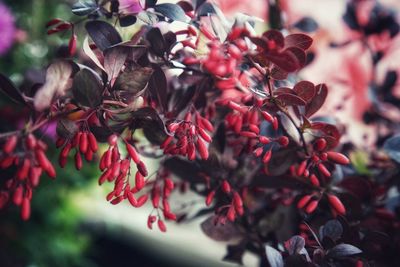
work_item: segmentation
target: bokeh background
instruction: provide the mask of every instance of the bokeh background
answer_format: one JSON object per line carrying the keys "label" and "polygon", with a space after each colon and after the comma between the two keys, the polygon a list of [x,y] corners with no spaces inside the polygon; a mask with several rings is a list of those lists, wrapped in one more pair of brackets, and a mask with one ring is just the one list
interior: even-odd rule
{"label": "bokeh background", "polygon": [[[202,233],[199,224],[205,219],[201,218],[177,225],[169,223],[167,234],[147,230],[146,220],[151,208],[133,209],[129,204],[112,206],[104,200],[109,188],[97,186],[98,172],[96,166],[86,166],[78,173],[70,164],[64,169],[57,169],[59,174],[56,181],[44,180],[33,196],[32,218],[26,223],[20,220],[17,208],[13,207],[0,210],[0,267],[34,266],[43,267],[52,266],[63,267],[83,266],[87,267],[136,266],[233,266],[219,260],[224,256],[226,244],[213,241]],[[370,44],[385,52],[378,64],[374,64],[371,54],[361,41],[363,37],[343,20],[348,2],[344,0],[292,0],[278,1],[280,5],[286,28],[299,31],[291,27],[300,21],[309,23],[303,27],[314,39],[309,65],[299,73],[299,77],[318,83],[327,83],[330,89],[327,103],[320,115],[329,114],[345,131],[344,141],[351,141],[361,153],[371,150],[380,138],[379,125],[369,122],[366,116],[377,108],[373,85],[384,83],[389,71],[396,73],[400,71],[400,44],[399,35],[393,37],[384,32],[376,35]],[[60,0],[0,0],[0,71],[21,86],[28,86],[44,79],[43,69],[55,58],[64,55],[69,35],[46,36],[45,23],[53,18],[76,21],[80,18],[72,16],[70,8],[74,1]],[[268,7],[271,0],[219,0],[215,1],[229,18],[239,12],[258,17],[268,23],[273,13]],[[23,111],[12,105],[5,97],[0,96],[0,129],[4,131],[22,123]],[[204,206],[203,200],[193,195],[179,196],[176,208],[197,209]],[[400,115],[396,100],[385,104],[379,111],[386,114],[393,123],[400,123]],[[400,0],[384,0],[379,3],[399,22]],[[249,254],[244,257],[245,266],[258,266],[258,258]],[[400,96],[400,84],[396,78],[390,89],[394,99]],[[376,1],[364,1],[372,4],[365,4],[365,10],[360,10],[359,21],[364,13],[368,15]],[[43,134],[43,138],[52,139],[55,135],[51,128]],[[259,22],[258,29],[262,31],[268,28],[267,23]],[[136,26],[129,30],[124,30],[123,35],[129,36]],[[55,148],[52,148],[53,159],[57,158]],[[157,161],[152,161],[152,168],[157,169]],[[120,0],[128,3],[136,0]],[[363,168],[362,159],[359,168]]]}

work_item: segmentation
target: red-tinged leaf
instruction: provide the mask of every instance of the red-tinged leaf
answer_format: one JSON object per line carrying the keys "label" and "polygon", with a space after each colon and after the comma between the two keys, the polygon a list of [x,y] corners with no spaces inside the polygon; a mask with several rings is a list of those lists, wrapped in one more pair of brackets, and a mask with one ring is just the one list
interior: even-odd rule
{"label": "red-tinged leaf", "polygon": [[284,50],[290,53],[294,56],[295,56],[299,63],[300,67],[304,66],[306,62],[307,56],[306,58],[306,53],[301,49],[297,47],[290,47]]}
{"label": "red-tinged leaf", "polygon": [[295,85],[293,89],[299,97],[300,97],[308,103],[310,103],[314,96],[315,96],[316,92],[314,84],[308,81],[301,81]]}
{"label": "red-tinged leaf", "polygon": [[263,35],[261,35],[269,41],[274,41],[276,46],[276,49],[281,49],[284,47],[285,41],[284,37],[280,31],[275,30],[271,30],[264,32]]}
{"label": "red-tinged leaf", "polygon": [[86,23],[85,27],[89,35],[98,48],[103,51],[112,46],[122,42],[122,38],[121,37],[114,27],[108,23],[104,21],[100,21],[94,20],[95,21],[90,21]]}
{"label": "red-tinged leaf", "polygon": [[306,102],[301,98],[300,97],[293,94],[285,93],[281,93],[283,94],[279,94],[276,98],[277,99],[287,106],[302,106],[306,105]]}
{"label": "red-tinged leaf", "polygon": [[315,113],[321,108],[325,101],[327,96],[328,92],[327,86],[324,84],[320,84],[315,87],[316,90],[315,95],[311,102],[308,104],[307,105],[305,111],[305,116],[308,117],[309,117]]}
{"label": "red-tinged leaf", "polygon": [[313,39],[307,35],[301,33],[297,33],[295,34],[291,34],[285,37],[285,47],[297,47],[303,50],[305,50],[309,48],[312,45]]}
{"label": "red-tinged leaf", "polygon": [[285,80],[287,78],[288,74],[287,72],[283,70],[276,66],[274,66],[270,72],[271,77],[276,80]]}
{"label": "red-tinged leaf", "polygon": [[16,103],[22,104],[26,102],[25,101],[21,93],[17,87],[15,86],[11,80],[2,74],[0,72],[0,91],[6,95],[12,100]]}
{"label": "red-tinged leaf", "polygon": [[74,33],[70,38],[68,48],[70,56],[71,56],[75,55],[76,51],[77,43],[77,37]]}
{"label": "red-tinged leaf", "polygon": [[275,88],[274,93],[275,95],[286,94],[294,94],[294,92],[291,88],[285,87],[280,87],[276,89]]}
{"label": "red-tinged leaf", "polygon": [[108,80],[110,81],[117,77],[119,74],[128,56],[128,54],[130,50],[130,48],[126,46],[115,46],[109,48],[104,51],[104,68],[108,76]]}
{"label": "red-tinged leaf", "polygon": [[285,71],[290,72],[292,72],[298,69],[300,65],[297,58],[292,52],[285,50],[284,52],[280,53],[273,52],[264,54],[265,57],[277,66]]}
{"label": "red-tinged leaf", "polygon": [[[311,124],[311,129],[320,131],[324,133],[326,135],[335,138],[337,141],[340,137],[340,133],[336,126],[334,125],[321,122],[315,122]],[[325,135],[325,140],[328,141],[327,137]]]}

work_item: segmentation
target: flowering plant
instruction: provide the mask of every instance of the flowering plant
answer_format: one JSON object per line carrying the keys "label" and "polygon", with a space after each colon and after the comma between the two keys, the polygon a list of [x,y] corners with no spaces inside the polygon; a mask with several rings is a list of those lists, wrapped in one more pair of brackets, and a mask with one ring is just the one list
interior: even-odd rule
{"label": "flowering plant", "polygon": [[[350,175],[343,179],[343,167],[351,163],[340,141],[342,131],[335,125],[315,116],[323,105],[329,91],[326,85],[296,79],[296,73],[307,64],[307,53],[314,39],[303,33],[286,33],[273,29],[257,35],[252,17],[241,16],[232,23],[227,20],[219,8],[205,1],[162,3],[155,1],[126,1],[106,0],[77,2],[71,12],[82,17],[77,23],[54,18],[46,26],[49,34],[69,33],[68,57],[53,62],[47,68],[45,82],[22,92],[4,75],[0,75],[0,87],[3,92],[29,112],[23,128],[1,133],[2,150],[0,156],[0,167],[10,175],[1,180],[0,208],[10,204],[20,206],[22,220],[30,218],[30,202],[42,176],[56,177],[56,168],[46,155],[47,145],[40,137],[40,132],[50,123],[57,122],[57,147],[60,151],[58,163],[62,169],[71,160],[78,171],[85,163],[97,162],[102,173],[98,180],[99,184],[112,183],[115,188],[105,197],[113,206],[126,201],[135,209],[149,201],[153,207],[146,224],[151,230],[155,223],[161,232],[167,231],[165,221],[181,221],[209,213],[209,217],[202,225],[203,232],[215,240],[227,241],[236,238],[241,241],[235,245],[229,245],[226,260],[240,262],[245,250],[253,251],[272,266],[313,266],[339,264],[362,266],[368,259],[360,248],[370,235],[353,237],[354,231],[361,234],[361,226],[353,222],[374,214],[383,220],[393,220],[394,215],[379,204],[379,199],[388,193],[389,187],[379,188],[379,192],[371,193],[368,208],[356,207],[352,199],[358,186],[371,186]],[[170,208],[170,196],[177,188],[183,193],[190,190],[205,198],[205,207],[194,215]],[[71,59],[77,52],[79,26],[83,23],[88,36],[82,43],[83,51],[90,60],[87,64],[77,63]],[[160,159],[159,169],[153,174],[147,171],[145,158]],[[292,224],[286,231],[293,235],[290,239],[279,234],[281,219]],[[140,25],[128,40],[121,37],[122,29]],[[284,252],[280,253],[275,249],[287,239]],[[317,235],[312,227],[321,225]]]}

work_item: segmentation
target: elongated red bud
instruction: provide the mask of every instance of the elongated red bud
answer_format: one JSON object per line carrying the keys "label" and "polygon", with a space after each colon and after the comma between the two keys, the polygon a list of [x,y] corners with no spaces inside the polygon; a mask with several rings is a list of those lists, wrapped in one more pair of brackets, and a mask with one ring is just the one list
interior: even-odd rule
{"label": "elongated red bud", "polygon": [[128,200],[133,207],[136,207],[137,205],[137,201],[133,193],[129,191],[128,193],[127,191],[127,196]]}
{"label": "elongated red bud", "polygon": [[208,133],[203,129],[199,127],[198,126],[198,131],[201,137],[208,143],[209,143],[213,140],[212,139]]}
{"label": "elongated red bud", "polygon": [[288,146],[289,142],[289,138],[286,136],[282,136],[280,137],[279,137],[278,141],[281,146],[286,147]]}
{"label": "elongated red bud", "polygon": [[147,227],[151,230],[153,226],[153,224],[157,219],[157,217],[153,215],[149,215],[148,218],[147,223]]}
{"label": "elongated red bud", "polygon": [[98,181],[99,185],[101,185],[106,181],[108,180],[112,173],[112,169],[109,169],[103,173],[100,177]]}
{"label": "elongated red bud", "polygon": [[46,23],[45,27],[47,28],[55,25],[61,22],[63,22],[63,20],[56,18],[55,18],[51,20]]}
{"label": "elongated red bud", "polygon": [[164,149],[165,148],[170,144],[174,137],[172,136],[167,136],[167,137],[160,146],[161,149]]}
{"label": "elongated red bud", "polygon": [[157,223],[158,225],[159,230],[162,232],[166,232],[167,230],[165,223],[160,219],[159,219]]}
{"label": "elongated red bud", "polygon": [[72,144],[71,143],[67,143],[63,148],[60,154],[60,156],[66,158],[68,155],[72,147]]}
{"label": "elongated red bud", "polygon": [[317,207],[319,202],[316,200],[312,200],[307,206],[305,209],[305,212],[309,214],[313,212],[314,212]]}
{"label": "elongated red bud", "polygon": [[232,192],[231,191],[231,187],[228,181],[227,180],[223,180],[222,184],[222,188],[223,192],[228,193]]}
{"label": "elongated red bud", "polygon": [[210,132],[211,132],[215,129],[214,128],[211,122],[207,119],[199,115],[197,116],[196,117],[196,123],[201,127],[205,129]]}
{"label": "elongated red bud", "polygon": [[307,160],[303,160],[305,161],[302,161],[297,170],[297,174],[298,176],[302,176],[304,172],[307,165]]}
{"label": "elongated red bud", "polygon": [[203,160],[207,160],[209,155],[208,150],[206,145],[202,139],[198,138],[196,144],[197,144],[197,148],[199,152],[201,157]]}
{"label": "elongated red bud", "polygon": [[123,196],[119,196],[115,198],[110,202],[112,205],[116,205],[120,203],[124,200]]}
{"label": "elongated red bud", "polygon": [[344,155],[340,153],[330,151],[328,152],[327,153],[327,158],[331,161],[338,164],[345,165],[349,164],[350,162],[350,160]]}
{"label": "elongated red bud", "polygon": [[108,138],[108,142],[110,146],[114,146],[116,145],[118,140],[118,136],[114,134],[110,135]]}
{"label": "elongated red bud", "polygon": [[272,115],[265,111],[261,111],[261,115],[262,115],[264,119],[270,123],[273,123],[274,119],[274,117]]}
{"label": "elongated red bud", "polygon": [[264,136],[260,136],[259,139],[259,140],[262,144],[266,144],[270,143],[270,139],[269,138]]}
{"label": "elongated red bud", "polygon": [[127,143],[126,144],[126,148],[129,155],[136,164],[138,164],[140,161],[140,159],[136,150],[131,144]]}
{"label": "elongated red bud", "polygon": [[320,163],[318,165],[318,169],[321,173],[327,177],[330,177],[331,175],[331,174],[328,170],[324,164]]}
{"label": "elongated red bud", "polygon": [[14,150],[16,146],[18,139],[16,135],[12,135],[12,136],[8,138],[3,147],[3,152],[7,154],[11,154]]}
{"label": "elongated red bud", "polygon": [[160,207],[159,206],[160,196],[160,191],[158,186],[155,186],[152,190],[151,198],[153,207],[156,208]]}
{"label": "elongated red bud", "polygon": [[324,138],[320,138],[316,140],[314,146],[314,148],[318,151],[322,151],[326,148],[327,144],[326,140]]}
{"label": "elongated red bud", "polygon": [[18,171],[16,175],[19,180],[24,180],[28,177],[29,171],[31,164],[31,163],[30,159],[26,158],[25,158],[22,165]]}
{"label": "elongated red bud", "polygon": [[272,154],[272,150],[268,150],[264,155],[262,160],[265,164],[269,162],[271,158]]}
{"label": "elongated red bud", "polygon": [[272,124],[274,130],[276,131],[278,129],[279,125],[279,123],[277,117],[274,117]]}
{"label": "elongated red bud", "polygon": [[312,184],[317,187],[321,186],[320,185],[320,184],[319,180],[315,174],[313,174],[310,176],[310,180],[311,184]]}
{"label": "elongated red bud", "polygon": [[263,151],[263,147],[260,147],[256,148],[253,152],[253,154],[257,157],[261,156],[261,155]]}
{"label": "elongated red bud", "polygon": [[345,215],[346,211],[346,210],[343,204],[340,199],[336,196],[335,195],[327,194],[328,199],[330,204],[338,214],[343,215]]}
{"label": "elongated red bud", "polygon": [[228,210],[227,215],[228,220],[232,222],[235,220],[236,214],[235,210],[234,205],[231,205]]}
{"label": "elongated red bud", "polygon": [[239,193],[238,192],[234,192],[233,197],[234,203],[236,210],[238,207],[242,207],[243,206],[243,202],[241,197]]}
{"label": "elongated red bud", "polygon": [[94,152],[90,149],[88,149],[84,156],[85,156],[86,161],[90,162],[91,161],[93,160],[93,154]]}
{"label": "elongated red bud", "polygon": [[33,187],[35,187],[39,184],[41,173],[42,175],[42,169],[39,167],[31,167],[29,173],[29,180]]}
{"label": "elongated red bud", "polygon": [[215,192],[216,193],[213,189],[213,191],[209,192],[206,198],[206,201],[205,202],[207,206],[210,206],[215,196]]}
{"label": "elongated red bud", "polygon": [[33,134],[29,134],[26,138],[26,145],[28,149],[34,149],[36,147],[37,143],[37,141],[34,135]]}
{"label": "elongated red bud", "polygon": [[82,159],[82,158],[79,152],[77,151],[75,154],[74,161],[75,159],[75,166],[77,170],[80,170],[81,169],[83,164]]}
{"label": "elongated red bud", "polygon": [[21,212],[21,216],[22,220],[26,221],[27,220],[30,218],[31,210],[30,199],[26,197],[22,200]]}
{"label": "elongated red bud", "polygon": [[56,143],[56,148],[60,148],[61,147],[65,144],[66,140],[62,138],[58,137]]}
{"label": "elongated red bud", "polygon": [[21,204],[23,200],[23,187],[22,185],[18,185],[13,194],[13,203],[18,206],[21,205]]}
{"label": "elongated red bud", "polygon": [[77,43],[77,38],[76,34],[72,34],[70,38],[68,46],[69,54],[71,56],[75,55],[76,51]]}
{"label": "elongated red bud", "polygon": [[299,200],[297,204],[297,208],[302,209],[304,208],[306,204],[310,201],[312,196],[310,195],[306,195],[304,196]]}
{"label": "elongated red bud", "polygon": [[174,186],[174,182],[169,178],[168,178],[166,179],[165,180],[165,187],[169,189],[169,190],[173,190]]}
{"label": "elongated red bud", "polygon": [[139,192],[145,185],[145,180],[142,174],[138,171],[137,170],[135,177],[135,186]]}
{"label": "elongated red bud", "polygon": [[147,202],[148,198],[148,194],[147,194],[140,196],[137,200],[137,207],[141,207],[142,206]]}
{"label": "elongated red bud", "polygon": [[242,136],[250,138],[257,138],[258,136],[256,133],[248,131],[241,131],[240,134]]}
{"label": "elongated red bud", "polygon": [[251,131],[258,135],[260,132],[260,130],[258,126],[254,124],[250,124],[249,127],[250,131]]}
{"label": "elongated red bud", "polygon": [[144,163],[145,162],[140,161],[136,166],[137,166],[139,172],[145,177],[148,175],[148,172],[146,167]]}
{"label": "elongated red bud", "polygon": [[88,138],[90,149],[91,150],[94,152],[96,152],[98,149],[98,144],[96,138],[92,132],[89,132],[88,134]]}

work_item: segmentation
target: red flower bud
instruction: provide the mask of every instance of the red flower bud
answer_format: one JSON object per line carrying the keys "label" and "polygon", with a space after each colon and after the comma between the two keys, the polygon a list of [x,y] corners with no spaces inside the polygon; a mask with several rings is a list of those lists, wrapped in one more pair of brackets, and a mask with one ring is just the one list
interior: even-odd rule
{"label": "red flower bud", "polygon": [[345,215],[346,211],[346,210],[343,204],[340,199],[336,196],[335,195],[327,194],[328,199],[330,204],[338,214],[343,215]]}
{"label": "red flower bud", "polygon": [[74,161],[75,159],[75,166],[77,170],[80,170],[82,168],[83,162],[82,164],[82,159],[80,153],[77,151],[75,154]]}
{"label": "red flower bud", "polygon": [[319,202],[316,200],[312,200],[307,206],[305,210],[305,212],[309,214],[313,212],[317,207]]}
{"label": "red flower bud", "polygon": [[138,171],[137,173],[136,171],[135,178],[135,186],[139,192],[145,185],[145,180],[142,174]]}
{"label": "red flower bud", "polygon": [[268,150],[264,155],[262,160],[265,164],[269,162],[271,158],[272,154],[272,150]]}
{"label": "red flower bud", "polygon": [[22,220],[27,221],[30,217],[31,212],[30,199],[26,197],[22,199],[21,216]]}
{"label": "red flower bud", "polygon": [[94,152],[96,152],[98,150],[98,146],[96,138],[92,132],[89,132],[88,134],[88,138],[90,149]]}
{"label": "red flower bud", "polygon": [[4,153],[9,154],[11,154],[14,150],[16,146],[18,139],[16,135],[13,135],[8,138],[3,147],[3,149]]}
{"label": "red flower bud", "polygon": [[131,144],[127,143],[126,144],[126,148],[129,155],[136,164],[139,164],[140,160],[140,159],[136,150]]}
{"label": "red flower bud", "polygon": [[325,166],[324,164],[320,163],[318,165],[318,169],[321,173],[327,177],[330,177],[331,175],[331,174]]}
{"label": "red flower bud", "polygon": [[231,191],[231,187],[228,181],[227,180],[223,180],[222,184],[222,188],[223,192],[228,193],[232,192]]}
{"label": "red flower bud", "polygon": [[205,202],[207,206],[210,206],[214,198],[216,192],[214,190],[210,192],[209,192],[206,198],[206,201]]}
{"label": "red flower bud", "polygon": [[202,139],[198,138],[196,143],[198,151],[199,151],[200,155],[203,160],[207,160],[209,155],[207,146],[206,145]]}
{"label": "red flower bud", "polygon": [[310,180],[311,184],[317,187],[321,186],[320,185],[320,184],[319,180],[315,174],[313,174],[310,176]]}
{"label": "red flower bud", "polygon": [[326,147],[327,143],[325,139],[324,138],[321,138],[317,139],[314,145],[315,149],[318,151],[323,151]]}
{"label": "red flower bud", "polygon": [[26,138],[26,145],[28,149],[34,149],[36,147],[37,143],[37,141],[34,135],[33,134],[29,134]]}
{"label": "red flower bud", "polygon": [[198,127],[198,131],[201,137],[208,143],[209,143],[213,140],[212,139],[208,133],[203,129],[200,127]]}
{"label": "red flower bud", "polygon": [[161,232],[166,232],[167,229],[163,221],[159,219],[157,223],[158,224],[158,228],[159,228]]}
{"label": "red flower bud", "polygon": [[127,191],[127,196],[128,200],[133,207],[136,207],[137,205],[137,201],[133,193],[129,191],[128,193]]}
{"label": "red flower bud", "polygon": [[343,165],[346,165],[350,163],[350,160],[344,155],[340,153],[330,151],[326,153],[329,160],[335,163]]}
{"label": "red flower bud", "polygon": [[110,146],[114,146],[116,145],[118,140],[118,136],[114,134],[110,135],[108,138],[108,142]]}
{"label": "red flower bud", "polygon": [[299,200],[297,204],[297,208],[302,209],[304,208],[307,203],[311,200],[312,195],[306,195],[304,196]]}
{"label": "red flower bud", "polygon": [[18,206],[21,205],[21,204],[23,200],[23,191],[24,193],[23,187],[22,185],[18,185],[13,194],[13,203]]}
{"label": "red flower bud", "polygon": [[297,174],[298,176],[302,176],[304,172],[307,165],[307,160],[303,160],[305,161],[302,161],[297,170]]}
{"label": "red flower bud", "polygon": [[286,136],[282,136],[280,137],[279,137],[278,141],[281,146],[286,147],[288,146],[289,142],[289,138]]}

